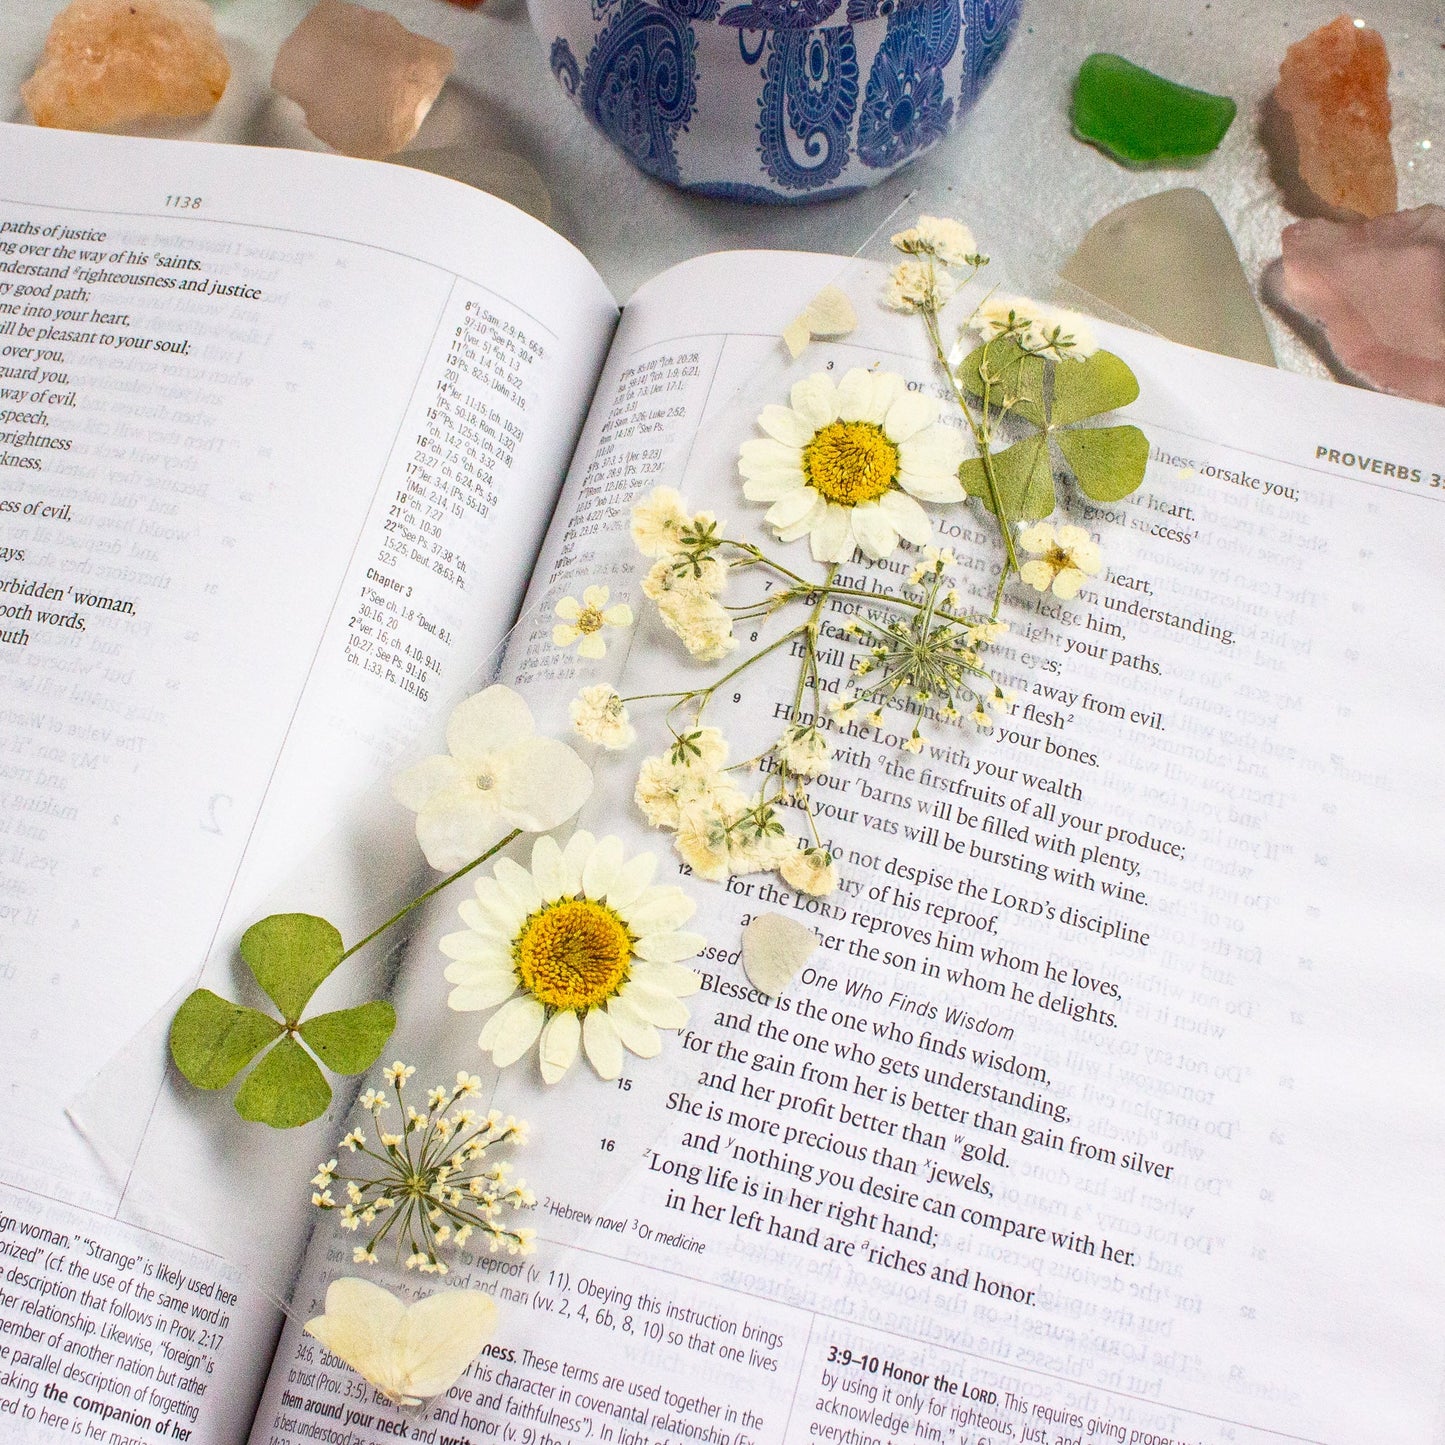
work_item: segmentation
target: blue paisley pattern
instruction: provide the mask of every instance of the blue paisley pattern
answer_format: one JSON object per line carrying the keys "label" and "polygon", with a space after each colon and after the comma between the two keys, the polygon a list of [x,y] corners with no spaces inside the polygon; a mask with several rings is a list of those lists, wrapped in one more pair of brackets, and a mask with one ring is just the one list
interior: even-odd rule
{"label": "blue paisley pattern", "polygon": [[[585,114],[644,171],[674,184],[681,184],[675,149],[676,136],[687,129],[697,101],[696,42],[690,26],[673,12],[638,0],[624,0],[595,43],[582,76],[579,102]],[[553,69],[558,68],[554,46]]]}
{"label": "blue paisley pattern", "polygon": [[874,168],[892,167],[943,137],[953,119],[954,101],[945,97],[945,68],[952,60],[961,35],[959,0],[942,0],[935,4],[920,4],[898,9],[889,17],[887,32],[871,68],[858,125],[857,154],[860,161]]}
{"label": "blue paisley pattern", "polygon": [[965,41],[960,92],[960,110],[967,109],[981,94],[995,66],[1001,58],[1020,16],[1021,0],[963,0],[963,9]]}
{"label": "blue paisley pattern", "polygon": [[844,26],[803,32],[783,30],[774,33],[765,70],[758,125],[760,158],[767,175],[787,190],[814,190],[837,178],[848,161],[849,135],[859,95],[859,69],[852,27]]}
{"label": "blue paisley pattern", "polygon": [[690,194],[711,198],[750,204],[787,205],[801,205],[824,201],[840,200],[860,194],[868,188],[864,185],[846,185],[798,195],[784,195],[767,187],[740,182],[717,181],[689,184],[686,188]]}
{"label": "blue paisley pattern", "polygon": [[576,100],[580,81],[580,70],[569,44],[565,38],[559,37],[554,40],[550,53],[550,66],[555,78],[568,96]]}
{"label": "blue paisley pattern", "polygon": [[798,31],[811,29],[819,25],[837,10],[841,0],[751,0],[748,4],[734,6],[723,12],[719,23],[755,30],[775,30]]}

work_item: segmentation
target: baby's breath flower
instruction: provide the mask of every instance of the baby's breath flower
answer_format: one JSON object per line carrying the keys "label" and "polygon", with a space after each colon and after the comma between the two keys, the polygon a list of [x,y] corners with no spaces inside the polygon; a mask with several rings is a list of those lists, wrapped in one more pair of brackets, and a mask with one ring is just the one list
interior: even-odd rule
{"label": "baby's breath flower", "polygon": [[613,751],[626,748],[636,740],[636,732],[630,721],[626,706],[614,688],[606,684],[597,684],[580,690],[569,707],[575,731],[586,740]]}
{"label": "baby's breath flower", "polygon": [[926,259],[903,261],[894,267],[884,287],[884,303],[891,308],[908,313],[937,312],[943,309],[956,293],[957,283],[950,273]]}
{"label": "baby's breath flower", "polygon": [[811,724],[795,724],[787,728],[774,746],[774,752],[791,773],[808,778],[815,778],[827,773],[831,761],[832,749],[828,738],[819,728]]}
{"label": "baby's breath flower", "polygon": [[[443,1246],[458,1247],[476,1230],[489,1235],[495,1247],[520,1250],[531,1236],[511,1227],[503,1213],[530,1206],[536,1200],[520,1181],[508,1184],[504,1161],[487,1160],[485,1168],[473,1167],[497,1145],[520,1145],[524,1140],[524,1125],[493,1111],[478,1123],[474,1111],[467,1110],[468,1122],[459,1129],[445,1111],[480,1087],[477,1077],[461,1071],[454,1087],[436,1086],[427,1092],[427,1113],[409,1107],[407,1133],[401,1136],[376,1130],[379,1148],[368,1147],[363,1129],[348,1134],[360,1156],[354,1175],[337,1175],[335,1159],[321,1167],[345,1187],[349,1202],[339,1210],[339,1225],[349,1231],[372,1227],[381,1215],[385,1222],[352,1254],[355,1263],[375,1263],[377,1246],[391,1234],[399,1261],[426,1273],[446,1273],[447,1266],[440,1257]],[[402,1090],[416,1069],[398,1062],[383,1071],[400,1105]],[[312,1194],[312,1204],[321,1209],[337,1208],[329,1190]],[[375,1121],[380,1109],[364,1102]]]}
{"label": "baby's breath flower", "polygon": [[645,557],[667,557],[680,549],[682,532],[690,520],[680,495],[674,488],[662,487],[654,490],[633,507],[631,525],[633,543]]}
{"label": "baby's breath flower", "polygon": [[703,661],[717,661],[736,648],[731,614],[713,597],[701,591],[679,590],[666,593],[657,602],[658,612],[667,628],[680,638],[691,655]]}
{"label": "baby's breath flower", "polygon": [[379,1090],[369,1089],[361,1094],[358,1101],[360,1107],[376,1114],[389,1107],[389,1102]]}
{"label": "baby's breath flower", "polygon": [[915,225],[891,237],[892,247],[908,255],[931,255],[947,266],[979,266],[988,260],[979,254],[973,233],[967,226],[953,219],[920,215]]}

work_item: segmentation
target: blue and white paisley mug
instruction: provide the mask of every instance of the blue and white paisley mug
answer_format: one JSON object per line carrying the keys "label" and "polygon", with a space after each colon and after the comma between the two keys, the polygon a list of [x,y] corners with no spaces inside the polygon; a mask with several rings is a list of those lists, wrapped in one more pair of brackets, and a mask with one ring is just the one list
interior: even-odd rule
{"label": "blue and white paisley mug", "polygon": [[874,184],[942,138],[979,96],[1016,26],[1021,0],[638,0],[529,0],[533,26],[550,50],[551,69],[585,115],[643,171],[696,194],[753,202],[786,203],[840,198]]}

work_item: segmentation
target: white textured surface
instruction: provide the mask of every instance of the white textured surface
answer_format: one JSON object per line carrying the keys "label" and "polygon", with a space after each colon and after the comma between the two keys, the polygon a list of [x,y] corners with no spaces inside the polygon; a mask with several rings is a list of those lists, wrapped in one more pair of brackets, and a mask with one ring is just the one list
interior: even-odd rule
{"label": "white textured surface", "polygon": [[[1092,222],[1121,202],[1175,185],[1197,185],[1211,196],[1235,238],[1252,283],[1279,254],[1279,230],[1295,218],[1273,178],[1261,139],[1262,111],[1286,45],[1338,13],[1320,0],[1029,0],[1018,33],[989,91],[963,126],[923,160],[861,197],[815,207],[761,208],[687,198],[639,174],[587,125],[554,82],[519,0],[491,0],[471,13],[436,0],[373,0],[412,28],[450,44],[459,54],[456,75],[418,140],[417,162],[474,182],[487,179],[489,152],[510,151],[531,162],[551,196],[553,225],[586,252],[621,299],[665,265],[708,250],[736,247],[785,247],[853,253],[896,210],[915,210],[914,189],[936,206],[951,186],[955,212],[971,222],[983,246],[1005,262],[1015,284],[1042,292]],[[1219,151],[1196,167],[1127,170],[1070,136],[1069,91],[1080,61],[1094,50],[1114,50],[1175,80],[1234,96],[1240,113]],[[1392,62],[1394,141],[1402,208],[1445,198],[1445,12],[1425,0],[1382,0],[1363,17],[1385,35]],[[218,0],[215,11],[236,75],[215,116],[171,132],[205,138],[315,147],[290,104],[270,94],[268,78],[276,47],[308,8],[306,0]],[[0,114],[22,119],[17,86],[32,69],[60,0],[0,0]],[[1282,364],[1323,374],[1325,368],[1268,308],[1265,313]],[[498,191],[526,200],[515,173]]]}

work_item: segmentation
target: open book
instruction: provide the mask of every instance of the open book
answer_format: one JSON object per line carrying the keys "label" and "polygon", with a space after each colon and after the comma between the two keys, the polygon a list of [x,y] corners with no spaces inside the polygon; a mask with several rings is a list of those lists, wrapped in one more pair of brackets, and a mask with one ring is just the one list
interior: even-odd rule
{"label": "open book", "polygon": [[[490,1350],[421,1418],[394,1408],[305,1337],[253,1281],[299,1273],[295,1308],[304,1320],[351,1253],[307,1204],[306,1169],[335,1149],[349,1100],[295,1141],[295,1191],[262,1196],[194,1126],[195,1097],[164,1072],[164,1024],[178,990],[272,905],[334,910],[393,888],[412,818],[374,803],[384,775],[512,633],[502,671],[556,732],[587,669],[551,646],[554,602],[595,582],[631,596],[642,564],[625,537],[630,503],[662,482],[764,536],[736,481],[736,451],[758,409],[814,368],[884,365],[930,385],[921,334],[858,296],[859,330],[788,364],[777,336],[841,260],[761,252],[707,257],[656,278],[620,312],[587,262],[549,231],[488,197],[410,170],[296,154],[90,137],[0,129],[0,1048],[7,1063],[0,1163],[0,1439],[129,1442],[811,1442],[1438,1442],[1445,1329],[1445,1072],[1438,923],[1445,690],[1435,663],[1445,527],[1445,427],[1440,412],[1109,332],[1143,386],[1132,414],[1153,444],[1145,488],[1095,520],[1109,567],[1075,599],[1019,602],[999,657],[1020,701],[991,738],[963,731],[912,756],[869,727],[840,727],[820,815],[843,874],[839,892],[814,901],[755,879],[687,884],[708,941],[688,1031],[605,1090],[581,1071],[528,1102],[539,1256],[471,1260],[448,1280],[492,1290],[502,1319]],[[446,897],[402,979],[398,1046],[425,1067],[428,1033],[466,1043],[477,1021],[448,1014],[434,936],[454,926]],[[775,1002],[749,987],[737,963],[743,919],[787,911],[823,937],[811,967]],[[134,1062],[103,1090],[127,1139],[106,1168],[65,1117],[66,1104],[118,1053]],[[581,825],[665,852],[630,805],[632,772],[603,758]],[[634,694],[676,665],[670,637],[641,624],[620,663]],[[736,727],[763,738],[790,701],[751,692]],[[316,853],[347,858],[314,893],[276,897]],[[779,388],[728,418],[738,389],[771,370]],[[178,1198],[156,1204],[171,1159]]]}

